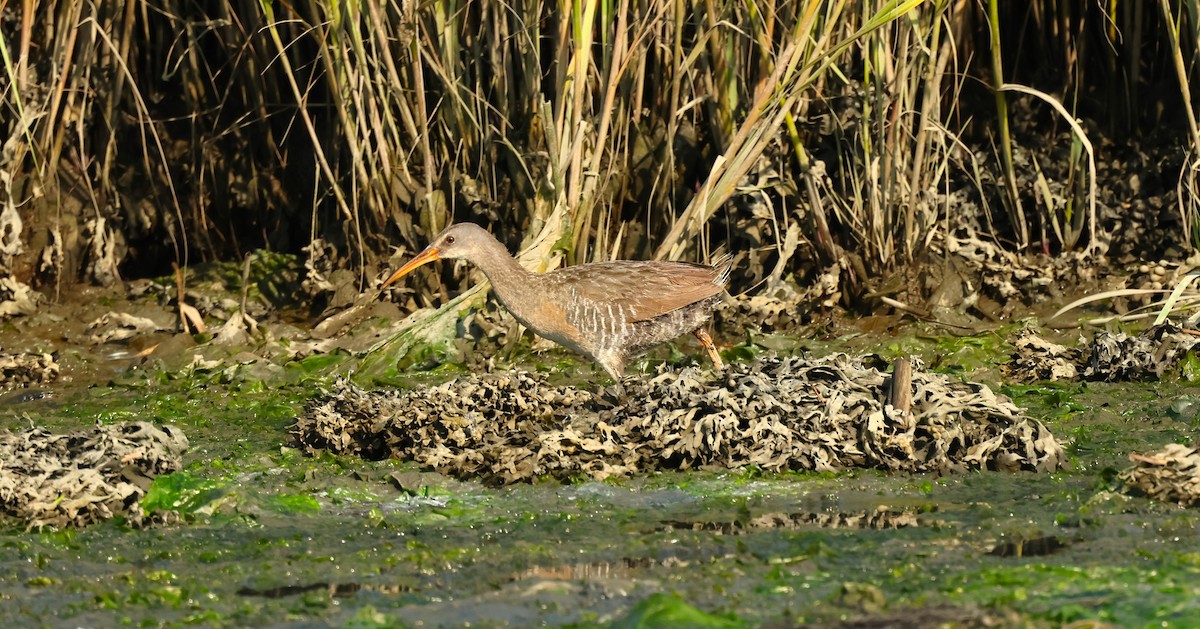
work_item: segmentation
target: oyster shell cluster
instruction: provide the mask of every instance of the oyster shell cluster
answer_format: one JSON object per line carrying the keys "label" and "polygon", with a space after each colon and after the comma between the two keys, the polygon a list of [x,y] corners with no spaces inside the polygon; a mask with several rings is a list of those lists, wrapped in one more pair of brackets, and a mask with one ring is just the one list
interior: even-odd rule
{"label": "oyster shell cluster", "polygon": [[0,513],[26,522],[28,528],[82,526],[123,514],[132,525],[142,525],[148,519],[139,504],[154,477],[182,469],[181,457],[189,442],[180,429],[144,422],[99,426],[67,434],[55,434],[43,428],[33,428],[16,433],[0,434]]}
{"label": "oyster shell cluster", "polygon": [[49,383],[58,379],[60,372],[60,366],[50,354],[42,353],[0,353],[0,386],[8,388],[36,386]]}
{"label": "oyster shell cluster", "polygon": [[1169,370],[1175,369],[1179,363],[1200,340],[1197,336],[1182,331],[1177,327],[1169,325],[1160,325],[1149,328],[1137,336],[1130,336],[1122,333],[1100,332],[1093,339],[1086,366],[1082,371],[1083,378],[1088,380],[1117,381],[1139,381],[1158,380]]}
{"label": "oyster shell cluster", "polygon": [[1129,457],[1135,462],[1134,466],[1123,471],[1120,476],[1125,485],[1124,490],[1128,493],[1145,496],[1153,499],[1176,503],[1190,507],[1200,505],[1200,452],[1197,448],[1179,444],[1168,444],[1161,450],[1149,455],[1134,454]]}
{"label": "oyster shell cluster", "polygon": [[914,373],[912,407],[905,413],[885,403],[887,374],[845,354],[819,359],[801,357],[771,358],[731,365],[727,371],[714,373],[691,366],[678,371],[664,366],[653,378],[626,381],[624,395],[553,385],[542,375],[520,371],[472,375],[436,386],[412,390],[367,391],[345,380],[312,401],[292,429],[299,447],[310,453],[324,450],[376,459],[390,457],[412,460],[451,476],[504,484],[549,477],[563,479],[585,476],[597,479],[668,469],[729,469],[753,466],[766,470],[827,470],[862,467],[899,471],[957,472],[972,469],[1053,471],[1067,464],[1062,446],[1042,423],[1025,416],[1015,404],[984,386],[933,373]]}
{"label": "oyster shell cluster", "polygon": [[1086,349],[1071,348],[1047,341],[1030,332],[1023,333],[1014,344],[1015,351],[1003,370],[1006,378],[1026,383],[1044,380],[1075,380],[1077,376],[1085,380],[1110,382],[1131,381],[1151,381],[1160,379],[1168,372],[1177,368],[1180,362],[1200,341],[1200,337],[1186,332],[1172,325],[1165,324],[1151,327],[1136,336],[1106,331],[1099,331]]}
{"label": "oyster shell cluster", "polygon": [[1009,361],[1000,366],[1006,380],[1028,383],[1043,381],[1073,381],[1077,379],[1086,355],[1083,350],[1047,341],[1031,331],[1025,329],[1013,343],[1014,351]]}

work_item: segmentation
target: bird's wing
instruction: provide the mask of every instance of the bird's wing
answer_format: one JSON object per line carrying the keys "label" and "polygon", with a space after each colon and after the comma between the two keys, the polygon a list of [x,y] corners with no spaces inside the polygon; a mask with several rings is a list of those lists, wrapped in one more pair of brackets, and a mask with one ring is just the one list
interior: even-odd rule
{"label": "bird's wing", "polygon": [[566,268],[554,272],[562,274],[563,285],[579,298],[593,303],[609,305],[622,311],[631,313],[629,321],[642,321],[654,318],[721,293],[727,276],[721,273],[722,269],[684,262],[646,261],[622,261],[589,264]]}

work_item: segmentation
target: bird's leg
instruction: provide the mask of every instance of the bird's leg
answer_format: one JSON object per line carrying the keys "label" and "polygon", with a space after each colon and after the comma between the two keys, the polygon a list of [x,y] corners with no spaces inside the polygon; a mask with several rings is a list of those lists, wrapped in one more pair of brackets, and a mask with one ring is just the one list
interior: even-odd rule
{"label": "bird's leg", "polygon": [[614,397],[617,405],[625,405],[628,400],[628,394],[623,380],[618,380],[614,386],[609,388],[608,390]]}
{"label": "bird's leg", "polygon": [[515,325],[509,327],[507,337],[501,349],[510,368],[514,368],[516,363],[515,359],[518,351],[520,350],[521,343],[526,327],[518,321]]}
{"label": "bird's leg", "polygon": [[613,406],[623,406],[628,401],[628,397],[624,382],[625,378],[625,368],[626,356],[622,351],[605,348],[592,355],[593,359],[603,368],[613,381],[614,385],[607,388],[605,397],[611,397]]}
{"label": "bird's leg", "polygon": [[704,328],[698,328],[692,332],[707,352],[716,370],[724,370],[724,365],[712,339]]}

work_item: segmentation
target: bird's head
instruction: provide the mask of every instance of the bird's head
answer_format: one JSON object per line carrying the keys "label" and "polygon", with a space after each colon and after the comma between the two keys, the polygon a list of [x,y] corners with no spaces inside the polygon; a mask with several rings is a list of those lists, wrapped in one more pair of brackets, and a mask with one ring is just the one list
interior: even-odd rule
{"label": "bird's head", "polygon": [[393,273],[381,286],[381,290],[391,285],[420,266],[435,260],[448,259],[475,259],[481,248],[486,245],[491,237],[484,229],[472,223],[459,223],[450,226],[443,231],[421,252]]}

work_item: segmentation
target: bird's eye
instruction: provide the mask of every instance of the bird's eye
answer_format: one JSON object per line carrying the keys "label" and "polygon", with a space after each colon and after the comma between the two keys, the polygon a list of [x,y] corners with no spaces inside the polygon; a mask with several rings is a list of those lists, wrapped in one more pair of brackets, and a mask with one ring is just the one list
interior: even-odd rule
{"label": "bird's eye", "polygon": [[455,243],[455,237],[453,236],[448,236],[445,240],[445,241],[447,245],[451,245]]}

